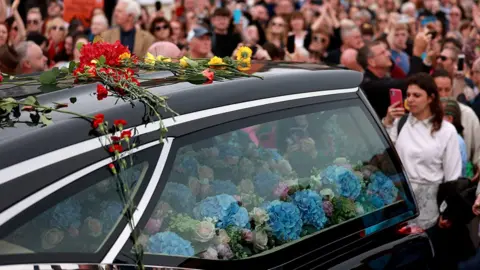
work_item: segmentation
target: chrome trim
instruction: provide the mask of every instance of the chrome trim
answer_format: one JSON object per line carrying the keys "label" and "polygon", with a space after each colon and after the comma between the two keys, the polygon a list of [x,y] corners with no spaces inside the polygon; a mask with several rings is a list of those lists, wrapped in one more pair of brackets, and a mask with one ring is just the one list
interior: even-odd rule
{"label": "chrome trim", "polygon": [[[156,187],[159,181],[169,154],[173,140],[173,138],[167,138],[164,143],[161,153],[156,166],[149,183],[140,201],[137,206],[133,216],[133,222],[136,228],[139,221],[152,197]],[[128,239],[132,231],[128,223],[120,235],[101,262],[103,264],[108,264],[112,263]]]}
{"label": "chrome trim", "polygon": [[[47,186],[27,197],[22,200],[11,207],[0,213],[0,226],[2,225],[29,207],[58,190],[69,184],[70,184],[89,173],[107,165],[112,162],[112,158],[107,158],[87,167],[73,173],[59,180],[52,184]],[[138,147],[129,151],[122,153],[122,157],[127,156],[131,154],[151,147],[159,144],[161,142],[158,140]]]}
{"label": "chrome trim", "polygon": [[[21,176],[42,168],[59,162],[66,159],[100,148],[106,144],[106,136],[95,138],[62,148],[21,162],[0,170],[0,185]],[[298,100],[313,97],[323,96],[347,93],[352,93],[358,91],[358,88],[345,89],[329,90],[296,94],[273,97],[229,105],[213,108],[178,116],[174,118],[169,118],[163,120],[166,127],[170,127],[176,125],[196,120],[202,118],[259,106],[293,100]],[[159,121],[136,127],[139,136],[140,135],[158,130]]]}

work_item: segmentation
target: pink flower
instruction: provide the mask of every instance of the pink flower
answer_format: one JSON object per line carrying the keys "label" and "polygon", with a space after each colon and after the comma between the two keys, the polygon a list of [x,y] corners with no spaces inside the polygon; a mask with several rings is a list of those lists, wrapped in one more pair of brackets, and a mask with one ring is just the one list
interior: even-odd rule
{"label": "pink flower", "polygon": [[288,194],[288,185],[285,183],[279,183],[275,190],[274,191],[274,195],[280,198],[286,197]]}
{"label": "pink flower", "polygon": [[217,251],[219,256],[220,256],[224,259],[230,259],[234,256],[232,251],[229,245],[227,244],[218,244],[216,248]]}
{"label": "pink flower", "polygon": [[243,229],[242,232],[242,236],[245,241],[249,243],[251,243],[253,240],[253,232],[247,229]]}
{"label": "pink flower", "polygon": [[152,235],[160,231],[161,225],[162,227],[163,220],[161,219],[156,219],[150,218],[147,223],[145,227],[145,230],[147,233]]}
{"label": "pink flower", "polygon": [[331,217],[333,214],[333,208],[334,210],[333,204],[329,201],[324,201],[323,204],[323,209],[326,215],[326,216]]}
{"label": "pink flower", "polygon": [[201,254],[201,258],[205,259],[216,260],[218,259],[218,251],[211,247],[209,247],[206,251]]}

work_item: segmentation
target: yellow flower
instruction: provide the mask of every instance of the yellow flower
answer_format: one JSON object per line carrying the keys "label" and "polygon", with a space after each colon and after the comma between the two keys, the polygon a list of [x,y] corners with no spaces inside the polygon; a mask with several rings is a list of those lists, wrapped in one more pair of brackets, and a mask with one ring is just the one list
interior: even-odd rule
{"label": "yellow flower", "polygon": [[92,59],[94,60],[91,60],[92,65],[93,64],[97,64],[98,61],[96,59]]}
{"label": "yellow flower", "polygon": [[156,65],[155,64],[155,56],[154,56],[150,53],[148,51],[145,57],[145,64],[152,66]]}
{"label": "yellow flower", "polygon": [[239,69],[237,70],[244,71],[248,71],[251,67],[251,59],[249,58],[245,58],[247,59],[242,59],[236,64],[238,64],[237,68]]}
{"label": "yellow flower", "polygon": [[252,55],[252,51],[249,47],[243,46],[241,46],[238,50],[236,54],[237,58],[237,60],[248,59],[250,59]]}
{"label": "yellow flower", "polygon": [[187,60],[190,60],[188,58],[184,56],[184,57],[181,58],[179,62],[181,67],[186,68],[190,65],[188,63]]}
{"label": "yellow flower", "polygon": [[131,54],[127,52],[124,53],[119,56],[119,58],[120,60],[129,59],[131,58]]}
{"label": "yellow flower", "polygon": [[157,61],[162,62],[168,62],[166,63],[172,62],[171,58],[165,57],[161,55],[158,55],[156,58]]}
{"label": "yellow flower", "polygon": [[213,57],[212,57],[208,63],[208,65],[219,65],[226,64],[223,61],[223,59],[219,57],[215,56]]}
{"label": "yellow flower", "polygon": [[210,64],[210,68],[217,69],[225,69],[226,67],[221,65],[225,65],[225,63],[222,58],[215,56],[213,57],[212,57],[208,63],[209,66]]}

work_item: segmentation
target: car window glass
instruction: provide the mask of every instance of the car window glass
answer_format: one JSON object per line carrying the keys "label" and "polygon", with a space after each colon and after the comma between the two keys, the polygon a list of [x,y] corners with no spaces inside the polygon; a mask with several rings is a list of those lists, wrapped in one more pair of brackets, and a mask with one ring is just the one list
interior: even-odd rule
{"label": "car window glass", "polygon": [[[77,190],[66,198],[59,199],[51,206],[34,217],[29,217],[27,221],[1,239],[0,255],[13,254],[54,253],[70,252],[83,253],[94,253],[100,248],[120,221],[125,209],[121,193],[120,182],[125,183],[124,187],[129,189],[131,195],[134,196],[145,177],[149,165],[148,161],[142,161],[118,173],[118,177],[109,175],[109,169],[105,166],[77,180],[76,184],[85,181],[92,183],[83,189]],[[58,192],[49,195],[55,200]]]}
{"label": "car window glass", "polygon": [[387,141],[362,105],[338,105],[325,107],[317,106],[315,112],[297,115],[250,126],[196,141],[180,147],[176,153],[173,165],[162,193],[139,238],[147,254],[175,255],[208,259],[241,259],[284,247],[307,236],[316,234],[354,219],[362,221],[365,229],[390,218],[383,214],[383,209],[410,200],[404,195],[406,186],[404,176],[394,165],[390,157]]}

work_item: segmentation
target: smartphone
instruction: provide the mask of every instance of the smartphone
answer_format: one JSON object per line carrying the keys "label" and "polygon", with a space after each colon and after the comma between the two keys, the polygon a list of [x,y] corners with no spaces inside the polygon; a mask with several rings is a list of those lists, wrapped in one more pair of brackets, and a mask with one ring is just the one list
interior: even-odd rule
{"label": "smartphone", "polygon": [[460,54],[459,56],[458,54],[457,70],[459,71],[463,71],[464,65],[465,56],[464,54]]}
{"label": "smartphone", "polygon": [[434,16],[428,16],[424,18],[421,21],[421,26],[423,27],[429,24],[430,23],[435,23],[437,20],[438,19]]}
{"label": "smartphone", "polygon": [[160,1],[156,1],[155,3],[155,7],[156,11],[160,11],[162,8],[162,3]]}
{"label": "smartphone", "polygon": [[390,103],[391,105],[397,102],[399,102],[400,103],[396,106],[399,107],[403,107],[403,95],[401,90],[399,89],[391,88],[390,91]]}
{"label": "smartphone", "polygon": [[322,6],[323,4],[323,0],[313,0],[310,2],[314,5],[317,5]]}
{"label": "smartphone", "polygon": [[238,8],[234,10],[233,15],[234,24],[240,24],[241,22],[242,13],[241,9],[238,9]]}
{"label": "smartphone", "polygon": [[258,48],[256,45],[248,47],[252,50],[252,57],[255,56],[256,53]]}

